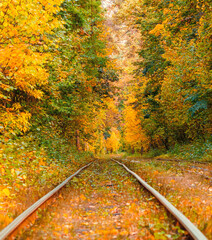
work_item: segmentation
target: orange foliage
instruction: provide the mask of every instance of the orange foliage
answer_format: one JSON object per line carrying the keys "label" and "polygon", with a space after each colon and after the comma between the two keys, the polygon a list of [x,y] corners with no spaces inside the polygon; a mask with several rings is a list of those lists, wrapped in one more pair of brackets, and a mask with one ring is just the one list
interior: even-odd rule
{"label": "orange foliage", "polygon": [[0,119],[0,123],[2,126],[0,132],[10,131],[11,132],[17,131],[24,132],[28,129],[29,124],[30,114],[26,109],[25,105],[42,98],[43,94],[41,87],[47,84],[48,74],[44,66],[49,55],[48,53],[44,53],[47,46],[50,42],[45,35],[50,34],[54,28],[60,26],[60,21],[53,16],[59,9],[59,4],[63,1],[59,0],[53,1],[40,0],[42,1],[34,0],[21,1],[23,0],[9,1],[3,0],[0,4],[0,14],[1,18],[0,35]]}

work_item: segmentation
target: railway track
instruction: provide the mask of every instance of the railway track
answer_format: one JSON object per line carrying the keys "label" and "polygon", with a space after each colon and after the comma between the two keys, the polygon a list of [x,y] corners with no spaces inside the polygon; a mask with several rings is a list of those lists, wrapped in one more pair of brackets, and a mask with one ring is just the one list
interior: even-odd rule
{"label": "railway track", "polygon": [[[101,199],[91,205],[86,206],[83,217],[89,212],[98,212],[100,208],[106,209],[104,215],[111,214],[111,218],[107,225],[103,226],[103,228],[108,228],[109,233],[111,231],[108,227],[111,223],[111,230],[114,224],[113,221],[117,221],[117,217],[123,225],[122,215],[125,215],[121,212],[126,208],[128,214],[132,215],[132,219],[136,219],[132,212],[132,210],[137,213],[138,219],[139,221],[139,217],[138,213],[146,212],[145,208],[140,211],[143,206],[149,207],[150,195],[144,191],[148,190],[167,210],[188,232],[192,239],[204,240],[207,239],[190,221],[169,202],[161,195],[144,181],[135,173],[128,169],[124,164],[112,159],[112,161],[105,162],[101,161],[92,162],[79,169],[79,170],[68,178],[62,183],[34,204],[19,216],[10,224],[0,232],[0,240],[10,237],[19,226],[24,222],[36,211],[66,185],[72,179],[73,191],[77,192],[74,196],[70,190],[65,196],[66,199],[80,199],[76,198],[79,193],[79,190],[74,190],[74,187],[80,185],[80,194],[84,197],[80,197],[88,203],[92,204],[92,199]],[[89,181],[91,182],[87,185],[92,189],[82,195],[82,192],[86,185]],[[109,205],[104,207],[102,203],[107,199],[107,197],[112,199]],[[76,216],[72,216],[72,221],[78,222],[76,221],[82,222],[81,216],[77,221],[78,213]],[[104,239],[98,235],[94,235],[92,239]],[[143,187],[147,190],[139,189],[138,185],[138,181]],[[85,205],[77,203],[77,208],[83,208]],[[118,224],[115,229],[118,235],[120,226]],[[157,210],[158,214],[164,214],[164,210]],[[157,205],[156,209],[160,208],[157,201],[153,203]],[[85,195],[92,196],[87,201]],[[116,169],[119,167],[118,176],[116,173]],[[126,186],[130,180],[130,188]],[[131,196],[135,192],[136,198]],[[119,203],[119,207],[113,207],[118,203]],[[150,229],[148,234],[153,234]],[[99,189],[99,185],[101,188],[98,193],[97,188]],[[110,235],[108,235],[106,239],[110,239]],[[171,221],[175,222],[167,218],[166,221]],[[123,184],[119,185],[119,180]],[[121,200],[124,204],[120,205]],[[105,222],[108,217],[102,221]],[[93,224],[91,221],[87,224]],[[173,230],[172,227],[166,227]],[[79,229],[82,233],[83,229]],[[124,234],[123,230],[120,234]],[[140,235],[139,239],[143,239]],[[65,199],[64,205],[67,201]],[[73,178],[76,178],[74,182]],[[119,193],[121,188],[121,194]],[[84,228],[83,231],[87,231]],[[147,235],[147,229],[145,233]],[[187,239],[186,237],[181,239]],[[35,239],[36,237],[30,238]],[[104,233],[102,229],[102,234]],[[140,200],[141,198],[145,199]],[[146,222],[148,222],[147,218]],[[73,195],[66,195],[71,194]]]}
{"label": "railway track", "polygon": [[52,197],[62,189],[72,178],[78,174],[83,170],[88,167],[92,164],[92,162],[87,164],[81,168],[68,178],[51,191],[36,202],[30,207],[27,209],[21,214],[12,222],[0,232],[0,240],[6,239],[7,237],[11,236],[12,233],[25,221],[37,210],[44,204]]}

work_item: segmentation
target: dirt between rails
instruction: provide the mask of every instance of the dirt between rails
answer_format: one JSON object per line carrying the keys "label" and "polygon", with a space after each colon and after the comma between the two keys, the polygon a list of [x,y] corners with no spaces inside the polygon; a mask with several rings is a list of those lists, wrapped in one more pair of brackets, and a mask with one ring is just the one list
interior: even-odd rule
{"label": "dirt between rails", "polygon": [[74,179],[70,181],[69,185],[61,192],[57,200],[44,212],[42,212],[42,218],[38,219],[26,232],[15,239],[145,239],[189,239],[187,232],[182,230],[179,225],[155,199],[152,195],[142,188],[133,176],[132,176],[116,163],[109,160],[98,160]]}
{"label": "dirt between rails", "polygon": [[159,161],[156,159],[143,159],[140,157],[129,157],[124,159],[118,159],[122,162],[146,181],[164,196],[192,222],[205,234],[208,239],[212,239],[212,177],[212,163],[198,163],[183,161],[172,161],[164,159]]}

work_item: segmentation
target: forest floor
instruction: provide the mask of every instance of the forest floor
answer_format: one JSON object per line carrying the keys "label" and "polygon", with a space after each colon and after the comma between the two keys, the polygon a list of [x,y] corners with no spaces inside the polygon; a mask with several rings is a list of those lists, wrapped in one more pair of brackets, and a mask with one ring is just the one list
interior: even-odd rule
{"label": "forest floor", "polygon": [[20,139],[20,141],[8,141],[8,144],[0,144],[0,200],[0,230],[7,226],[11,222],[19,215],[28,208],[35,202],[54,188],[85,164],[92,160],[90,155],[85,153],[78,153],[72,152],[69,145],[65,145],[60,142],[58,144],[59,146],[63,146],[62,151],[55,150],[55,156],[47,155],[47,150],[42,147],[39,147],[36,141],[29,141],[29,137]]}
{"label": "forest floor", "polygon": [[145,190],[138,183],[132,176],[116,163],[109,160],[98,160],[72,180],[65,190],[61,191],[58,200],[53,203],[43,214],[42,218],[37,220],[33,226],[26,232],[19,239],[187,239],[187,233],[183,231],[172,217],[168,215],[165,209]]}
{"label": "forest floor", "polygon": [[191,221],[210,239],[212,239],[212,168],[212,163],[198,163],[186,161],[177,161],[170,159],[144,159],[141,157],[128,157],[122,160],[124,164],[125,164],[164,196]]}
{"label": "forest floor", "polygon": [[[186,233],[180,230],[179,224],[171,224],[172,222],[164,209],[160,207],[155,199],[148,193],[121,167],[108,160],[113,157],[124,163],[163,195],[176,207],[181,211],[210,239],[212,238],[212,207],[211,203],[212,197],[211,175],[212,171],[212,163],[202,164],[183,161],[179,162],[166,160],[148,159],[129,157],[125,158],[120,156],[108,156],[106,160],[98,160],[87,169],[82,172],[79,176],[74,178],[47,209],[46,211],[42,210],[39,214],[43,218],[38,218],[33,226],[19,239],[101,239],[124,239],[183,239]],[[34,201],[43,194],[47,193],[51,188],[43,187],[39,193],[38,189],[28,185],[26,189],[22,186],[22,195],[17,198],[5,195],[3,204],[9,208],[1,208],[1,214],[7,216],[11,216],[9,221],[11,221]],[[71,163],[66,172],[66,176],[70,175],[89,160],[88,159],[76,164]],[[65,180],[59,175],[55,175],[54,178],[60,177],[58,181]],[[52,179],[55,185],[57,181]],[[29,196],[34,196],[29,200]],[[51,169],[53,172],[57,169]]]}

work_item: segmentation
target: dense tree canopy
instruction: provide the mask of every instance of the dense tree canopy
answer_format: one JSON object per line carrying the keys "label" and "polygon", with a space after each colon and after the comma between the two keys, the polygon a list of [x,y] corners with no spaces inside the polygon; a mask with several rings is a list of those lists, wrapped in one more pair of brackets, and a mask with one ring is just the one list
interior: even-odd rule
{"label": "dense tree canopy", "polygon": [[[108,51],[106,47],[106,29],[104,25],[103,12],[100,1],[95,0],[91,1],[13,1],[9,5],[6,0],[1,3],[0,15],[3,21],[1,25],[0,34],[1,39],[0,60],[1,77],[0,86],[1,113],[0,117],[1,129],[1,134],[22,134],[37,126],[43,125],[47,122],[78,146],[76,147],[85,149],[89,142],[95,145],[93,138],[100,129],[101,136],[104,132],[103,120],[108,99],[112,97],[114,87],[110,83],[118,80],[113,62],[108,57]],[[97,117],[100,121],[93,122]]]}
{"label": "dense tree canopy", "polygon": [[[139,53],[140,59],[134,62],[137,67],[134,80],[134,94],[136,98],[134,102],[134,108],[140,121],[139,126],[145,134],[149,141],[144,141],[151,147],[164,147],[167,149],[175,143],[183,143],[197,139],[205,139],[209,137],[211,133],[212,106],[211,69],[211,7],[209,1],[134,1],[126,0],[121,3],[119,7],[119,18],[127,24],[129,28],[135,27],[141,32],[141,43]],[[131,130],[126,127],[126,137],[130,134]]]}
{"label": "dense tree canopy", "polygon": [[[160,147],[168,149],[176,143],[182,143],[200,139],[206,140],[211,134],[212,105],[211,96],[211,9],[210,1],[174,1],[140,0],[110,1],[104,3],[107,14],[98,0],[86,1],[60,1],[7,1],[3,0],[0,5],[1,24],[0,29],[0,125],[1,135],[20,135],[33,130],[40,126],[49,126],[66,138],[79,149],[100,152],[113,149],[118,150],[121,146],[115,142],[119,139],[123,149],[141,151]],[[120,74],[120,82],[116,83],[118,79],[118,70]],[[116,145],[111,147],[111,141]]]}

